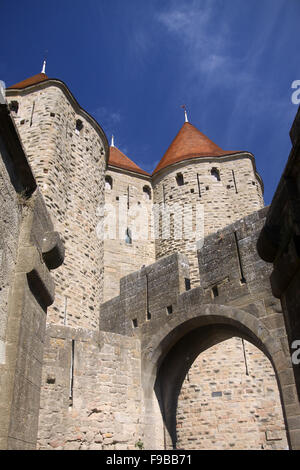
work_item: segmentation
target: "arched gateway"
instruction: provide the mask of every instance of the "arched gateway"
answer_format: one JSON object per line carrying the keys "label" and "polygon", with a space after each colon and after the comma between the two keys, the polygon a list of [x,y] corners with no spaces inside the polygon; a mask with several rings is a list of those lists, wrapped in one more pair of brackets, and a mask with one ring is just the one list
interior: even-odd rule
{"label": "arched gateway", "polygon": [[120,295],[101,306],[100,327],[103,330],[137,338],[141,343],[141,371],[143,402],[143,411],[141,421],[143,427],[142,436],[146,449],[172,448],[176,446],[176,414],[177,400],[185,375],[198,355],[212,346],[231,337],[239,337],[251,343],[264,353],[271,362],[277,381],[290,448],[299,449],[300,410],[285,325],[280,302],[273,296],[269,280],[271,268],[259,258],[256,248],[256,242],[266,214],[265,208],[205,238],[203,247],[198,252],[200,287],[190,289],[190,273],[187,258],[178,252],[121,279]]}
{"label": "arched gateway", "polygon": [[145,395],[148,399],[148,405],[151,404],[151,392],[156,395],[165,426],[165,447],[170,448],[176,448],[177,439],[176,428],[176,416],[177,402],[183,381],[192,364],[198,355],[214,345],[230,338],[238,336],[250,342],[262,351],[272,363],[276,376],[283,409],[283,414],[286,426],[288,429],[285,405],[288,405],[288,397],[285,398],[281,390],[285,388],[285,377],[290,373],[290,365],[283,351],[281,342],[271,334],[261,321],[242,309],[220,305],[206,305],[195,308],[190,308],[185,313],[184,319],[174,317],[172,322],[155,336],[144,349],[143,360],[143,383]]}

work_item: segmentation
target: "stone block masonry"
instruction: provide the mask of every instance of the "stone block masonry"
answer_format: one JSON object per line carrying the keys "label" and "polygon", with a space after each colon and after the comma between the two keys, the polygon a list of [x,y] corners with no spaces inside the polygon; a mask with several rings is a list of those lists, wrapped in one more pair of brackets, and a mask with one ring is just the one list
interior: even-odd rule
{"label": "stone block masonry", "polygon": [[288,446],[284,420],[278,389],[273,367],[264,354],[253,345],[239,338],[232,338],[211,348],[200,354],[190,369],[183,383],[178,400],[177,423],[178,447],[183,449],[212,450],[232,449],[247,450],[286,450]]}
{"label": "stone block masonry", "polygon": [[54,301],[54,283],[49,271],[58,267],[63,261],[64,249],[57,232],[53,231],[53,226],[41,195],[38,190],[16,129],[5,105],[0,105],[0,194],[1,204],[0,221],[1,243],[0,311],[0,449],[35,449],[36,444],[39,409],[44,337],[47,309]]}
{"label": "stone block masonry", "polygon": [[32,168],[52,218],[56,230],[60,232],[65,243],[66,255],[64,265],[55,272],[55,280],[57,287],[55,303],[49,310],[47,322],[97,329],[98,323],[98,312],[103,293],[103,237],[97,235],[96,229],[99,222],[98,207],[104,204],[104,175],[105,165],[108,155],[108,146],[106,138],[101,128],[79,105],[63,83],[55,80],[46,82],[29,89],[7,91],[8,100],[13,99],[19,101],[19,109],[14,118],[17,125]]}
{"label": "stone block masonry", "polygon": [[[155,261],[155,241],[153,235],[153,219],[152,215],[153,195],[150,177],[111,168],[106,171],[106,178],[109,177],[111,184],[106,184],[105,192],[106,216],[104,225],[104,293],[103,302],[119,295],[120,283],[121,278],[150,264]],[[131,243],[126,243],[126,229],[130,229]],[[149,192],[145,192],[143,188],[147,188]]]}
{"label": "stone block masonry", "polygon": [[50,325],[47,327],[42,382],[38,445],[38,449],[91,450],[134,450],[136,442],[143,439],[143,400],[141,388],[140,343],[137,339],[119,335]]}
{"label": "stone block masonry", "polygon": [[[192,230],[183,232],[183,236],[177,237],[172,232],[170,237],[165,238],[162,229],[162,220],[159,221],[159,236],[156,242],[156,258],[167,255],[177,251],[186,255],[189,259],[192,286],[195,287],[201,284],[197,263],[197,238],[202,239],[206,236],[264,207],[262,192],[262,185],[255,169],[253,156],[246,154],[233,157],[200,158],[189,161],[185,161],[167,168],[153,177],[154,202],[174,213],[174,219],[179,226],[183,223],[183,214],[179,220],[178,215],[179,208],[191,211],[192,223]],[[196,225],[197,206],[203,208],[203,228]],[[183,179],[182,184],[178,185],[176,178],[177,174],[181,174]],[[219,181],[211,170],[217,168],[219,176]],[[176,227],[172,231],[176,233]]]}

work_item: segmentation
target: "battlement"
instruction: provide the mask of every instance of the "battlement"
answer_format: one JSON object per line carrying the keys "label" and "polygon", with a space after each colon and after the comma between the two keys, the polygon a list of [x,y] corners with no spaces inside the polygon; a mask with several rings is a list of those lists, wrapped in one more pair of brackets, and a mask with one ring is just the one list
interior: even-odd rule
{"label": "battlement", "polygon": [[264,222],[268,208],[264,208],[205,238],[203,249],[198,251],[198,257],[201,286],[193,289],[189,289],[189,267],[187,258],[179,253],[164,257],[155,263],[121,279],[119,296],[101,305],[100,322],[100,330],[131,336],[135,335],[145,342],[167,325],[173,323],[175,318],[182,322],[188,310],[207,304],[241,307],[256,317],[271,317],[265,319],[266,324],[282,326],[282,320],[280,304],[272,296],[269,279],[270,271],[270,266],[260,259],[256,250],[257,239]]}

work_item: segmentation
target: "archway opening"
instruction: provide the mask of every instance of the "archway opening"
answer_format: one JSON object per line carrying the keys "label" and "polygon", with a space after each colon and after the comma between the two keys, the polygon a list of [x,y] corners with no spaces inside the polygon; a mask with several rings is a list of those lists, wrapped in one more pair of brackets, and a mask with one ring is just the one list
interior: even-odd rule
{"label": "archway opening", "polygon": [[[171,334],[172,339],[164,353],[162,346],[154,388],[165,426],[164,431],[165,448],[209,449],[268,448],[279,448],[287,448],[285,424],[275,372],[263,344],[243,327],[238,327],[232,323],[210,323],[210,319],[206,317],[206,323],[191,330],[187,323],[180,325],[181,332],[177,338],[175,329]],[[200,384],[195,381],[188,383],[194,373],[193,366],[199,369],[198,361],[203,362],[204,354],[213,357],[218,349],[225,362],[220,364],[208,364],[209,373],[199,375]],[[236,403],[233,393],[236,382],[230,379],[232,368],[240,371],[243,375],[240,391],[244,391],[244,396],[240,396],[240,401]],[[256,429],[258,437],[248,445],[246,441],[247,427]],[[230,407],[243,409],[244,417],[235,423]],[[222,375],[222,368],[228,382],[218,383],[217,374]],[[259,381],[266,370],[271,380]],[[251,363],[251,370],[249,364],[247,376],[244,353]],[[226,352],[229,344],[232,353],[231,362]],[[193,395],[192,388],[198,393],[197,401]],[[222,410],[224,403],[230,405],[227,410]],[[203,411],[207,405],[211,416]],[[189,328],[186,334],[182,333],[185,328]],[[252,401],[254,390],[257,397]],[[246,393],[251,397],[247,402]],[[235,366],[233,358],[238,358]],[[236,433],[232,430],[236,425]]]}
{"label": "archway opening", "polygon": [[285,426],[277,383],[273,366],[264,353],[254,345],[239,337],[233,337],[213,346],[200,354],[190,368],[183,382],[178,399],[176,419],[177,448],[186,449],[202,449],[275,450],[284,450],[288,448]]}

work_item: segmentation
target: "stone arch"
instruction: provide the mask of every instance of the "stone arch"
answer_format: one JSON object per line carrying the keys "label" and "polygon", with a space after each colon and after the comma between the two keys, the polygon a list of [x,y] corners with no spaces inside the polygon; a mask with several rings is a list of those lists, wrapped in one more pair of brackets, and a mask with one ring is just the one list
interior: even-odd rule
{"label": "stone arch", "polygon": [[203,351],[220,342],[235,336],[238,336],[250,342],[264,353],[270,361],[274,369],[282,405],[283,415],[287,431],[289,444],[293,448],[295,448],[291,442],[289,414],[287,405],[290,405],[291,386],[295,386],[287,379],[292,371],[290,360],[285,354],[280,340],[271,334],[264,324],[252,314],[239,308],[220,305],[204,305],[197,308],[190,308],[185,311],[184,318],[175,315],[143,348],[143,385],[146,409],[146,413],[153,413],[153,392],[155,392],[166,431],[165,436],[165,447],[176,447],[176,416],[177,400],[185,375],[198,355]]}

